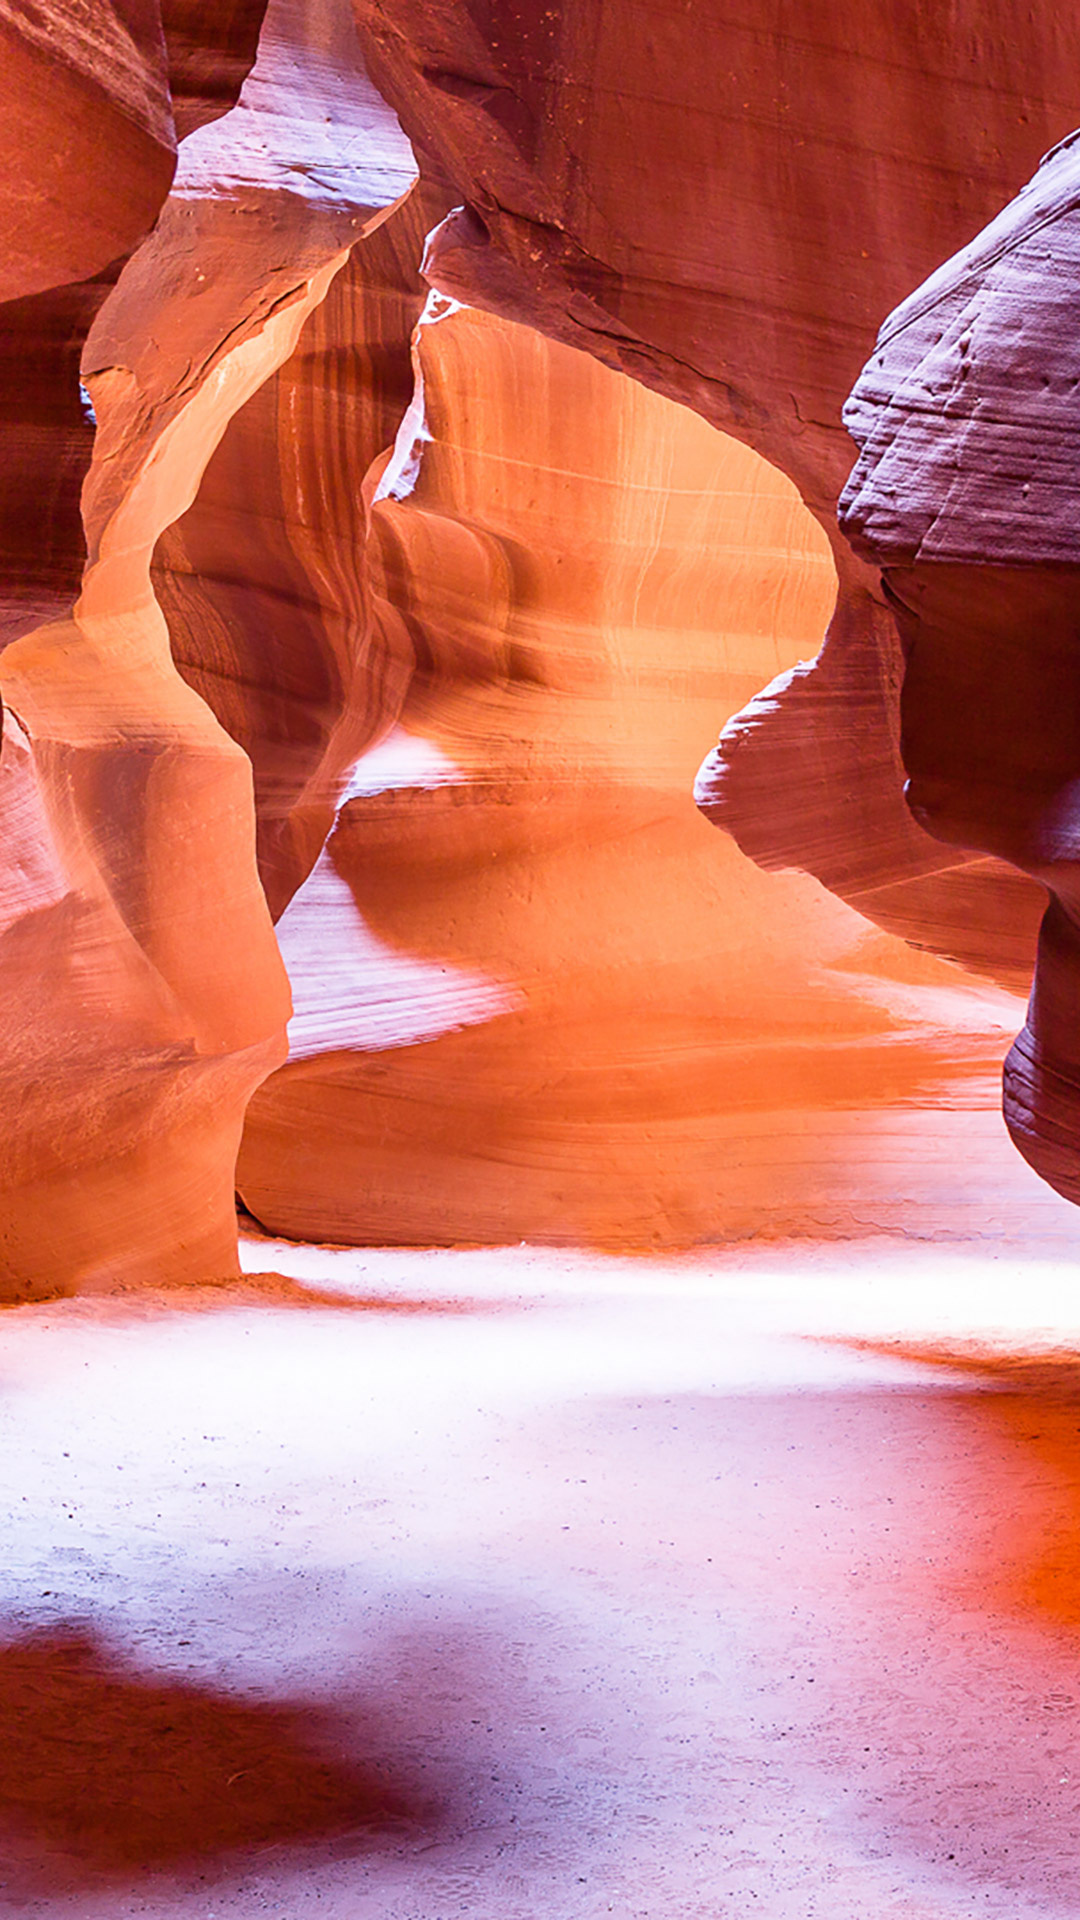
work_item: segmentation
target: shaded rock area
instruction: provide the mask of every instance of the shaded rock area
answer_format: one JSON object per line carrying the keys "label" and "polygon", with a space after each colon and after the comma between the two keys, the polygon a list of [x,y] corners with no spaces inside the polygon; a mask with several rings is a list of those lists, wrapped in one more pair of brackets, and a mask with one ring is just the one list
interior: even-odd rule
{"label": "shaded rock area", "polygon": [[0,225],[5,241],[0,288],[0,645],[69,610],[87,557],[78,499],[92,454],[94,413],[78,372],[85,338],[125,259],[153,225],[173,179],[177,137],[229,110],[254,59],[266,0],[241,0],[210,9],[197,4],[167,5],[160,20],[153,5],[122,8],[103,0],[92,8],[10,6],[0,11],[0,128]]}
{"label": "shaded rock area", "polygon": [[1048,887],[1052,903],[1042,926],[1030,1015],[1005,1068],[1005,1113],[1014,1140],[1038,1171],[1070,1199],[1080,1199],[1080,1053],[1076,1015],[1080,985],[1080,575],[1075,556],[1076,507],[1080,485],[1080,375],[1073,320],[1080,255],[1080,158],[1074,136],[1046,157],[1032,181],[979,238],[930,278],[886,323],[846,413],[861,453],[842,500],[842,524],[856,548],[879,564],[905,649],[902,742],[910,810],[943,844],[984,849],[1032,875]]}

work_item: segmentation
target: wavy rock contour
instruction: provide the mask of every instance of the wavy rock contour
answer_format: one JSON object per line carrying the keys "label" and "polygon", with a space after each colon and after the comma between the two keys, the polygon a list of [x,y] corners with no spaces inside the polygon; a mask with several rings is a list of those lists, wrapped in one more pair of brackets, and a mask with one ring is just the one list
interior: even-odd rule
{"label": "wavy rock contour", "polygon": [[410,336],[425,299],[418,271],[425,232],[443,210],[416,192],[353,250],[306,324],[293,353],[232,418],[187,512],[157,542],[152,575],[178,669],[253,763],[259,872],[274,918],[279,917],[322,850],[351,764],[397,719],[414,665],[414,638],[387,604],[374,605],[368,571],[369,469],[390,447],[411,396]]}
{"label": "wavy rock contour", "polygon": [[[534,331],[433,298],[417,335],[418,392],[372,506],[378,596],[406,623],[418,661],[397,733],[357,765],[325,852],[278,924],[294,995],[289,1060],[252,1097],[237,1172],[243,1201],[268,1228],[305,1238],[426,1244],[521,1239],[648,1247],[761,1231],[857,1232],[872,1224],[940,1232],[1015,1204],[1030,1177],[990,1135],[992,1088],[1016,1003],[880,934],[805,876],[764,876],[693,809],[690,782],[715,722],[810,644],[827,618],[836,583],[825,538],[779,473],[688,411]],[[976,1129],[988,1163],[943,1193],[930,1140],[952,1149]]]}
{"label": "wavy rock contour", "polygon": [[188,0],[167,0],[161,20],[155,7],[114,9],[103,1],[90,9],[0,8],[0,223],[6,239],[0,291],[0,646],[45,622],[66,616],[77,593],[87,551],[78,501],[93,450],[94,416],[78,373],[86,337],[125,260],[151,227],[172,182],[178,137],[230,110],[253,61],[266,0],[241,0],[212,12]]}
{"label": "wavy rock contour", "polygon": [[861,453],[842,501],[842,523],[857,550],[880,565],[905,651],[902,742],[909,805],[927,830],[946,844],[985,849],[1032,875],[1050,889],[1028,1018],[1005,1067],[1005,1113],[1014,1141],[1038,1172],[1067,1197],[1080,1201],[1080,669],[1080,573],[1075,554],[1080,485],[1080,372],[1075,343],[1076,290],[1080,279],[1080,147],[1075,134],[1047,156],[1031,183],[981,235],[930,278],[885,324],[846,414]]}
{"label": "wavy rock contour", "polygon": [[364,80],[350,20],[330,5],[283,4],[269,8],[256,63],[234,112],[185,141],[179,177],[152,237],[127,266],[89,336],[82,372],[99,425],[82,503],[89,560],[73,616],[15,640],[0,659],[0,689],[16,723],[5,728],[3,769],[29,853],[8,871],[0,1066],[10,1141],[4,1164],[3,1287],[8,1296],[117,1279],[178,1279],[236,1270],[233,1167],[246,1098],[282,1052],[289,997],[256,867],[250,762],[176,670],[149,573],[156,540],[191,504],[204,469],[232,417],[293,351],[304,320],[320,305],[356,239],[379,223],[415,178],[410,154],[392,118]]}
{"label": "wavy rock contour", "polygon": [[833,540],[841,593],[820,662],[777,685],[730,731],[702,774],[700,802],[764,866],[802,865],[882,924],[1017,983],[1027,976],[1041,901],[1029,880],[928,838],[902,806],[897,709],[901,662],[895,634],[871,570],[859,565],[836,534],[835,503],[851,462],[840,408],[885,312],[1015,193],[1042,150],[1074,124],[1080,28],[1071,16],[1006,0],[963,0],[945,19],[904,8],[723,4],[707,12],[649,4],[631,10],[580,0],[479,13],[454,0],[355,0],[373,73],[423,159],[466,203],[435,239],[427,272],[444,292],[537,326],[691,406],[790,476]]}

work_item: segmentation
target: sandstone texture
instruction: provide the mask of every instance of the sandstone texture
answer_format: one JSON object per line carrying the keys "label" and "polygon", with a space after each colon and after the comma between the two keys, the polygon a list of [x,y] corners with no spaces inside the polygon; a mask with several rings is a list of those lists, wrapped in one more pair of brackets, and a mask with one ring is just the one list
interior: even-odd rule
{"label": "sandstone texture", "polygon": [[855,1221],[941,1220],[939,1178],[920,1162],[919,1127],[962,1130],[989,1100],[1017,1003],[877,932],[806,876],[764,876],[695,812],[689,794],[704,742],[756,687],[815,646],[836,594],[828,542],[789,482],[751,451],[679,406],[533,330],[433,297],[417,334],[417,395],[373,498],[372,588],[407,623],[417,662],[394,736],[356,766],[324,854],[278,924],[294,997],[289,1062],[258,1089],[249,1108],[237,1174],[242,1200],[265,1226],[294,1237],[353,1242],[536,1241],[659,1247],[761,1231],[851,1231]]}
{"label": "sandstone texture", "polygon": [[762,864],[804,866],[884,925],[1020,983],[1027,973],[1040,904],[1036,888],[990,861],[932,844],[902,807],[896,716],[900,652],[875,579],[836,537],[834,506],[852,461],[840,409],[884,314],[994,214],[1077,117],[1080,28],[1059,13],[1002,0],[962,0],[944,22],[905,7],[725,5],[703,16],[656,5],[624,14],[587,0],[478,14],[451,0],[357,0],[371,68],[425,163],[443,172],[465,205],[434,240],[427,270],[445,292],[541,327],[693,407],[787,472],[835,542],[841,590],[821,661],[783,681],[728,732],[699,784],[700,803]]}
{"label": "sandstone texture", "polygon": [[5,0],[0,9],[0,218],[5,241],[0,269],[0,303],[89,277],[126,253],[152,225],[174,174],[176,138],[167,70],[168,57],[159,9],[153,0],[68,6],[61,0]]}
{"label": "sandstone texture", "polygon": [[1080,988],[1080,728],[1080,574],[1075,555],[1080,407],[1073,315],[1080,260],[1080,151],[1073,135],[1046,157],[1032,181],[980,237],[937,272],[887,321],[846,413],[862,453],[842,500],[842,524],[857,549],[879,564],[905,649],[902,744],[911,810],[945,844],[985,849],[1033,875],[1050,890],[1028,1020],[1005,1067],[1006,1118],[1020,1150],[1063,1194],[1080,1199],[1080,1053],[1076,1019]]}
{"label": "sandstone texture", "polygon": [[30,853],[10,866],[4,943],[3,1104],[12,1136],[4,1164],[4,1286],[17,1292],[112,1279],[236,1271],[232,1167],[247,1096],[282,1052],[289,995],[256,867],[251,764],[177,672],[149,573],[157,537],[184,512],[231,417],[292,352],[302,326],[347,260],[350,247],[411,187],[415,168],[392,117],[365,82],[348,16],[278,3],[264,24],[257,63],[232,114],[196,130],[151,240],[134,255],[100,312],[83,354],[83,378],[98,429],[81,503],[89,558],[72,616],[14,639],[0,661],[5,714],[4,769]]}
{"label": "sandstone texture", "polygon": [[[1012,551],[1008,503],[995,497],[994,556],[939,555],[932,598],[914,547],[879,581],[884,520],[870,511],[853,553],[834,512],[852,454],[839,411],[884,312],[985,224],[1072,121],[1077,28],[1001,1],[930,26],[903,10],[754,9],[699,17],[601,12],[590,0],[490,16],[406,0],[167,0],[70,9],[1,5],[0,202],[9,242],[0,299],[0,693],[3,699],[0,1294],[234,1275],[234,1191],[274,1231],[354,1241],[541,1239],[653,1247],[748,1232],[950,1221],[949,1155],[992,1118],[993,1081],[1029,975],[1047,879],[1061,903],[1044,929],[1040,992],[1071,1008],[1067,863],[1001,831],[952,831],[902,802],[901,649],[921,620],[953,635],[957,597],[1002,669],[990,757],[1014,686],[1028,687],[1049,746],[1035,783],[1058,797],[1071,776],[1070,700],[1056,698],[1071,638],[1067,484],[1058,503],[1061,553]],[[905,691],[903,751],[932,786],[951,747],[918,659]],[[936,515],[943,473],[888,415],[888,486]],[[1044,454],[1015,525],[1042,525],[1069,451],[1036,394]],[[978,729],[964,729],[964,791],[982,780]],[[948,641],[949,674],[972,680],[974,653]],[[1002,1183],[992,1154],[963,1206]],[[894,405],[885,362],[869,412]],[[1025,639],[1038,577],[1038,646]]]}
{"label": "sandstone texture", "polygon": [[190,507],[158,540],[151,574],[178,669],[253,763],[259,873],[275,919],[314,865],[333,822],[338,796],[355,759],[397,719],[414,665],[414,642],[405,624],[384,601],[374,601],[367,550],[370,469],[389,449],[412,395],[410,336],[424,304],[418,266],[426,228],[442,209],[417,192],[353,250],[304,326],[294,351],[229,422]]}
{"label": "sandstone texture", "polygon": [[65,616],[77,593],[87,552],[78,499],[92,453],[94,420],[88,397],[79,387],[79,358],[89,329],[125,259],[154,223],[174,174],[177,137],[229,110],[254,59],[266,0],[236,0],[211,10],[190,0],[167,0],[160,20],[155,5],[114,7],[103,0],[84,8],[15,5],[0,10],[0,226],[5,242],[0,282],[0,645],[47,620]]}

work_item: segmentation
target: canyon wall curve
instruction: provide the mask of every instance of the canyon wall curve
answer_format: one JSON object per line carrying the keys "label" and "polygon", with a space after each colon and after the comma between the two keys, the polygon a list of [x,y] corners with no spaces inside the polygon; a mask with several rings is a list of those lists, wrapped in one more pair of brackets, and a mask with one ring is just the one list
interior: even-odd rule
{"label": "canyon wall curve", "polygon": [[189,507],[227,423],[292,353],[305,318],[321,304],[355,242],[378,227],[416,179],[407,143],[365,79],[347,11],[274,0],[263,24],[258,56],[234,110],[188,136],[174,186],[151,237],[134,255],[100,309],[84,350],[82,375],[97,431],[81,503],[89,558],[72,616],[12,639],[0,660],[5,707],[4,774],[23,839],[5,876],[3,1079],[16,1130],[4,1165],[3,1292],[8,1295],[237,1273],[233,1164],[249,1092],[282,1055],[290,999],[256,865],[251,763],[177,671],[149,570],[158,536]]}
{"label": "canyon wall curve", "polygon": [[1039,880],[1049,892],[1027,1019],[1006,1063],[1004,1111],[1013,1139],[1030,1164],[1069,1200],[1080,1200],[1080,1051],[1076,1038],[1080,975],[1078,641],[1080,618],[1075,536],[1080,467],[1076,456],[1078,392],[1073,323],[1080,266],[1080,163],[1075,133],[1048,154],[1027,186],[973,242],[944,265],[887,320],[846,412],[860,455],[841,502],[842,525],[857,551],[878,564],[903,642],[902,746],[910,810],[941,843],[985,850]]}
{"label": "canyon wall curve", "polygon": [[932,842],[903,806],[899,738],[900,646],[874,571],[853,556],[836,529],[835,503],[852,461],[840,409],[885,312],[1005,203],[1044,151],[1077,121],[1078,28],[1061,16],[1006,0],[966,0],[933,26],[903,6],[840,9],[812,0],[793,23],[777,0],[762,8],[725,4],[710,15],[710,59],[699,58],[697,17],[656,6],[627,20],[590,0],[477,13],[455,0],[356,0],[369,66],[429,171],[464,203],[432,239],[426,273],[446,294],[541,328],[693,407],[789,475],[832,539],[842,589],[821,658],[758,700],[701,769],[699,803],[760,865],[804,868],[883,926],[1019,987],[1029,975],[1042,897],[1037,887],[998,860]]}
{"label": "canyon wall curve", "polygon": [[880,932],[806,876],[762,874],[692,806],[692,778],[717,714],[739,710],[754,687],[812,650],[837,590],[829,545],[787,479],[692,412],[532,329],[432,296],[416,333],[417,392],[372,502],[374,594],[406,623],[417,661],[394,734],[355,765],[324,852],[278,924],[294,997],[289,1059],[252,1096],[238,1166],[239,1193],[264,1228],[293,1237],[371,1244],[549,1242],[646,1249],[759,1233],[850,1233],[869,1224],[951,1232],[925,1141],[956,1142],[977,1122],[988,1156],[954,1195],[953,1226],[976,1210],[1030,1204],[1030,1182],[993,1131],[994,1087],[1017,1000]]}
{"label": "canyon wall curve", "polygon": [[[445,0],[239,0],[211,21],[189,0],[140,0],[74,21],[40,8],[9,73],[56,71],[56,94],[12,98],[11,139],[37,114],[36,228],[15,194],[0,348],[0,688],[6,706],[0,772],[11,828],[2,875],[0,1078],[10,1119],[0,1256],[3,1295],[236,1274],[234,1163],[243,1202],[271,1230],[341,1241],[572,1240],[624,1249],[912,1220],[941,1233],[982,1205],[1028,1205],[1025,1170],[1002,1165],[990,1091],[1031,970],[1047,881],[1056,888],[1027,1035],[1043,1033],[1032,1074],[1013,1053],[1009,1121],[1029,1160],[1071,1195],[1071,1123],[1058,1112],[1052,1148],[1031,1148],[1033,1102],[1053,1105],[1072,1054],[1068,806],[1049,822],[1065,853],[1049,861],[999,834],[947,832],[902,791],[929,733],[911,663],[913,583],[868,536],[848,544],[835,515],[851,452],[839,411],[882,312],[986,221],[1073,117],[1074,25],[1038,17],[1020,34],[1015,0],[960,5],[934,37],[900,5],[844,17],[808,0],[797,36],[779,5],[721,7],[710,61],[690,59],[695,23],[647,8],[638,36],[591,0],[479,16]],[[930,1159],[977,1118],[984,1160],[958,1180],[951,1217]],[[1071,634],[1068,582],[1045,578],[1046,618]],[[83,146],[116,158],[84,181]],[[1025,595],[1002,563],[989,593]]]}

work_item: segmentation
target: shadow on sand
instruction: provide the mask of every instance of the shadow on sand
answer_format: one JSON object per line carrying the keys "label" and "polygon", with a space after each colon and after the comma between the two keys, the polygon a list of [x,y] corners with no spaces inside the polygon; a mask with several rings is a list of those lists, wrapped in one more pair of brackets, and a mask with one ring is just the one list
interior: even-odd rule
{"label": "shadow on sand", "polygon": [[175,1869],[244,1851],[333,1840],[361,1851],[397,1844],[439,1825],[440,1815],[414,1784],[393,1777],[392,1768],[347,1757],[346,1744],[356,1750],[356,1731],[318,1704],[246,1700],[173,1675],[149,1673],[110,1650],[85,1626],[68,1625],[29,1632],[0,1643],[0,1832],[3,1836],[0,1903],[107,1879]]}

